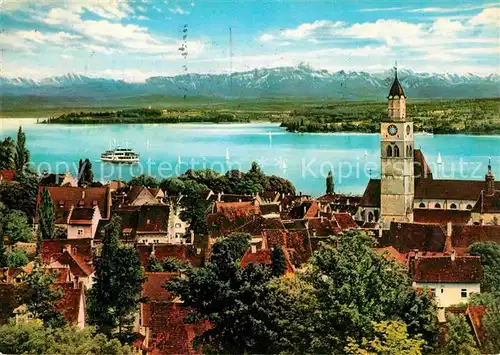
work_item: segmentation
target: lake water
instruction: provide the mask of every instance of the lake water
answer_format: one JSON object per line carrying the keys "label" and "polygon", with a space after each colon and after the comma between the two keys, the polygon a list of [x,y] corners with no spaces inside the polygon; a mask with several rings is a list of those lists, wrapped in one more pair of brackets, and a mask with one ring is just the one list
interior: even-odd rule
{"label": "lake water", "polygon": [[[317,196],[324,193],[326,175],[330,169],[334,172],[336,192],[362,194],[370,176],[379,177],[379,134],[300,134],[288,133],[275,124],[269,123],[241,124],[185,124],[169,125],[147,124],[113,125],[39,125],[32,119],[0,119],[0,138],[7,136],[15,137],[18,126],[22,125],[27,137],[27,145],[31,152],[31,160],[39,171],[48,170],[63,173],[68,169],[75,174],[79,158],[88,158],[92,161],[95,177],[100,180],[127,179],[142,172],[162,178],[178,174],[190,167],[197,169],[209,167],[220,172],[233,168],[248,170],[253,160],[258,161],[265,172],[285,177],[292,181],[299,191]],[[446,178],[483,180],[488,158],[492,159],[494,173],[500,177],[500,136],[436,135],[432,136],[416,136],[415,148],[421,148],[436,177]],[[132,148],[141,154],[141,163],[134,166],[100,163],[100,154],[106,150],[117,145]],[[437,165],[438,152],[442,155],[443,165]],[[230,159],[226,161],[226,150]]]}

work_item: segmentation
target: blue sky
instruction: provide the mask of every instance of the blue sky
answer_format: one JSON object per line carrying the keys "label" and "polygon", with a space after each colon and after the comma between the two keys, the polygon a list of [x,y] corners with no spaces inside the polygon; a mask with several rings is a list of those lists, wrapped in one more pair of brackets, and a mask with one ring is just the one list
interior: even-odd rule
{"label": "blue sky", "polygon": [[233,31],[233,53],[232,66],[234,71],[243,71],[266,67],[291,66],[306,63],[314,67],[334,71],[338,70],[378,72],[391,68],[397,59],[399,66],[420,72],[474,73],[481,75],[499,73],[500,3],[477,1],[340,1],[283,1],[195,0],[191,1],[159,0],[63,0],[0,0],[2,31],[0,38],[2,53],[2,75],[12,77],[21,76],[35,79],[72,72],[94,77],[105,77],[139,82],[151,76],[190,73],[226,73],[230,71],[229,28]]}

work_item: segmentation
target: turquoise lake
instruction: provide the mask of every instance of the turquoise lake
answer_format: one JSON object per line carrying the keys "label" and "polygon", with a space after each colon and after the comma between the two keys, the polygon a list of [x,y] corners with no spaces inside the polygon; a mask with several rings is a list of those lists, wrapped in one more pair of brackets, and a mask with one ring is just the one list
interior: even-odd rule
{"label": "turquoise lake", "polygon": [[[163,178],[176,175],[191,167],[196,169],[209,168],[222,172],[232,168],[248,170],[253,160],[257,161],[266,173],[282,176],[292,181],[299,191],[317,196],[324,193],[326,175],[330,169],[334,172],[336,192],[362,194],[370,176],[379,178],[379,134],[300,134],[288,133],[275,124],[269,123],[239,124],[184,124],[170,125],[148,124],[113,125],[42,125],[31,119],[0,119],[0,137],[10,136],[14,138],[20,124],[26,134],[32,162],[37,170],[64,173],[67,169],[76,174],[78,159],[87,157],[92,161],[95,178],[104,181],[118,178],[128,180],[131,176],[144,173]],[[493,170],[500,179],[500,136],[440,135],[416,135],[415,148],[421,148],[436,178],[471,179],[484,180],[488,158],[492,159]],[[100,154],[111,147],[117,146],[132,148],[141,155],[141,163],[133,165],[116,165],[100,162]],[[442,156],[443,164],[437,164],[438,153]],[[229,160],[225,159],[228,152]]]}

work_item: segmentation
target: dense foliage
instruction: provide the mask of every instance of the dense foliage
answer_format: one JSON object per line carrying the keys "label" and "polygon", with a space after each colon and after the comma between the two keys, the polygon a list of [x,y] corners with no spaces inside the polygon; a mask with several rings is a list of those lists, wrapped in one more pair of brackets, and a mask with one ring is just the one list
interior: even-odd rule
{"label": "dense foliage", "polygon": [[41,199],[38,210],[39,234],[42,239],[50,239],[54,238],[55,230],[55,216],[52,198],[48,189],[43,189],[41,195]]}
{"label": "dense foliage", "polygon": [[480,354],[468,323],[464,315],[459,315],[447,314],[447,330],[444,344],[442,348],[442,353],[448,355],[478,355]]}
{"label": "dense foliage", "polygon": [[481,262],[484,269],[484,278],[482,282],[482,292],[495,292],[500,294],[500,245],[493,242],[485,242],[483,243],[474,243],[469,249],[469,253],[472,255],[481,257]]}
{"label": "dense foliage", "polygon": [[[246,248],[241,247],[243,239],[236,241],[234,236],[225,238],[214,245],[210,261],[206,267],[187,272],[185,277],[167,285],[167,289],[181,297],[186,305],[194,309],[193,320],[205,319],[211,322],[212,328],[201,335],[197,341],[206,351],[224,353],[343,353],[349,344],[367,345],[367,339],[375,341],[381,333],[391,333],[391,339],[382,346],[389,346],[397,342],[392,336],[395,328],[399,340],[404,338],[404,344],[395,349],[419,349],[429,351],[436,346],[438,327],[435,307],[428,293],[419,294],[413,290],[409,279],[397,264],[384,258],[373,251],[373,241],[363,233],[349,232],[344,235],[338,246],[333,241],[323,244],[306,267],[304,273],[298,273],[294,279],[279,277],[271,271],[279,268],[275,265],[267,266],[256,266],[252,264],[244,269],[240,269],[238,261]],[[405,327],[389,326],[389,321],[400,321]],[[282,258],[273,257],[273,264]]]}
{"label": "dense foliage", "polygon": [[15,158],[16,144],[9,136],[2,141],[0,141],[0,170],[10,170],[15,169]]}
{"label": "dense foliage", "polygon": [[86,160],[79,159],[78,172],[78,186],[90,186],[92,185],[94,181],[94,177],[92,169],[92,164],[88,158],[84,159]]}
{"label": "dense foliage", "polygon": [[30,160],[30,154],[26,147],[26,137],[20,126],[17,135],[17,139],[15,149],[14,160],[15,169],[19,175],[27,168],[28,168],[28,164]]}
{"label": "dense foliage", "polygon": [[46,327],[38,322],[16,323],[12,320],[7,324],[0,327],[0,353],[7,354],[34,354],[89,355],[93,354],[98,355],[126,355],[131,354],[131,349],[127,346],[122,346],[117,339],[108,340],[104,334],[96,334],[94,328],[88,327],[83,330],[73,327],[67,326],[56,328]]}
{"label": "dense foliage", "polygon": [[27,265],[29,261],[26,252],[22,250],[13,250],[8,254],[7,259],[7,266],[10,268],[14,268],[21,267]]}
{"label": "dense foliage", "polygon": [[94,255],[95,274],[93,287],[89,290],[87,300],[87,312],[89,319],[89,323],[96,326],[99,332],[111,336],[116,335],[120,337],[130,333],[134,316],[139,304],[143,277],[137,253],[134,248],[119,244],[119,236],[121,228],[121,221],[120,217],[114,217],[106,227],[100,254]]}
{"label": "dense foliage", "polygon": [[28,223],[27,217],[25,213],[21,211],[14,210],[7,214],[5,218],[5,222],[3,230],[4,235],[8,236],[10,245],[18,242],[31,242],[33,238],[33,234],[32,229]]}

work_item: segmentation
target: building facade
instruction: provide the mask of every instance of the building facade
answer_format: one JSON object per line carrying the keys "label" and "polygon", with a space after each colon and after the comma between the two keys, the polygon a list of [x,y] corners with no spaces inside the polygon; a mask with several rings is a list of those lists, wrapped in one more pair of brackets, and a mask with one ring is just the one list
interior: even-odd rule
{"label": "building facade", "polygon": [[414,178],[414,140],[413,123],[411,119],[406,116],[406,97],[397,77],[397,70],[395,78],[389,93],[388,100],[388,115],[386,119],[381,122],[381,198],[380,202],[381,210],[381,221],[385,226],[392,222],[413,222]]}

